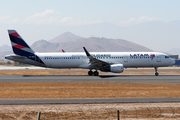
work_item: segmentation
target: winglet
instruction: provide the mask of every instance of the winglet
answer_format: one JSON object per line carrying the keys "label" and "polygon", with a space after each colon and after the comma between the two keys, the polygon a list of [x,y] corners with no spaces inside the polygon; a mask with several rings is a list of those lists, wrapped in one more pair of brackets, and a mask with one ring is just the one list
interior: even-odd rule
{"label": "winglet", "polygon": [[89,52],[87,51],[85,47],[83,47],[83,48],[85,52],[88,57],[91,56]]}

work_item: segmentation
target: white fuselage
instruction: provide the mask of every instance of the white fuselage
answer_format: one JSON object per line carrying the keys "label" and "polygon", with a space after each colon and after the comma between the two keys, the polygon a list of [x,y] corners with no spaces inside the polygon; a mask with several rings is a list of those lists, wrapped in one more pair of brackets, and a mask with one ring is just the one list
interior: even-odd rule
{"label": "white fuselage", "polygon": [[[95,58],[106,62],[112,64],[123,64],[124,68],[135,67],[161,67],[170,66],[174,64],[174,60],[170,58],[166,54],[158,52],[91,52],[90,54]],[[89,61],[89,59],[84,52],[70,52],[66,53],[35,53],[43,62],[44,64],[39,63],[38,60],[34,61],[27,58],[21,59],[9,56],[6,56],[6,58],[12,60],[29,64],[39,66],[51,68],[86,68],[88,69],[90,64]],[[155,56],[151,56],[152,53]],[[34,57],[35,57],[36,60],[36,56],[31,56]],[[92,68],[95,69],[97,68]]]}

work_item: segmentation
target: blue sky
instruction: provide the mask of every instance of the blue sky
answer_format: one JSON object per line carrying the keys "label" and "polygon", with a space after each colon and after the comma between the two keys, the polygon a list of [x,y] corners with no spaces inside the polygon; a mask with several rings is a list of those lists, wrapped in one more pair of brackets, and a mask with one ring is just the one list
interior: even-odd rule
{"label": "blue sky", "polygon": [[[146,22],[158,21],[165,22],[180,20],[180,0],[28,0],[30,1],[24,0],[0,0],[0,37],[1,41],[0,46],[4,44],[10,44],[7,34],[7,29],[16,29],[22,33],[23,38],[27,38],[28,43],[32,44],[35,40],[36,41],[40,39],[44,39],[48,40],[51,39],[59,34],[63,33],[63,29],[58,32],[54,32],[58,27],[65,28],[64,32],[68,31],[71,26],[77,26],[90,25],[105,22],[120,26],[127,27],[134,25],[140,24]],[[50,33],[42,36],[41,32],[46,30]],[[78,35],[85,37],[89,37],[83,33]],[[53,27],[57,27],[52,32],[48,29],[53,29]],[[33,36],[31,33],[32,30]]]}

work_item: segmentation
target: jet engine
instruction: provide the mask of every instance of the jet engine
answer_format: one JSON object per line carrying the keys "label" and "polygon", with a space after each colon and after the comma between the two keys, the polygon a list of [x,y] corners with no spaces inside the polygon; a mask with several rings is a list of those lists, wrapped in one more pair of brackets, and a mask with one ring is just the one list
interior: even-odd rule
{"label": "jet engine", "polygon": [[113,65],[105,66],[101,69],[100,70],[104,72],[109,72],[118,73],[122,73],[124,70],[123,64],[111,64]]}

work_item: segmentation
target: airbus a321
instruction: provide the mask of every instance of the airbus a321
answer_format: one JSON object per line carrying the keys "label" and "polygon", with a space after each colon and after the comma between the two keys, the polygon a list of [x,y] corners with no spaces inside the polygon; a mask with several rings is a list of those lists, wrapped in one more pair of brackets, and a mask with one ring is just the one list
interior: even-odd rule
{"label": "airbus a321", "polygon": [[14,54],[8,55],[4,57],[7,59],[15,61],[36,66],[51,68],[55,68],[59,69],[64,68],[80,68],[89,69],[88,74],[90,76],[95,75],[93,76],[98,76],[100,71],[106,72],[121,73],[124,71],[124,68],[130,68],[134,67],[136,68],[143,67],[141,68],[148,67],[154,67],[155,69],[155,75],[157,76],[160,74],[156,71],[158,67],[163,67],[170,66],[174,65],[175,61],[172,59],[166,54],[159,52],[91,52],[89,53],[87,49],[83,46],[84,52],[67,52],[63,53],[58,52],[48,53],[42,53],[34,52],[18,33],[14,30],[8,30],[8,31]]}

